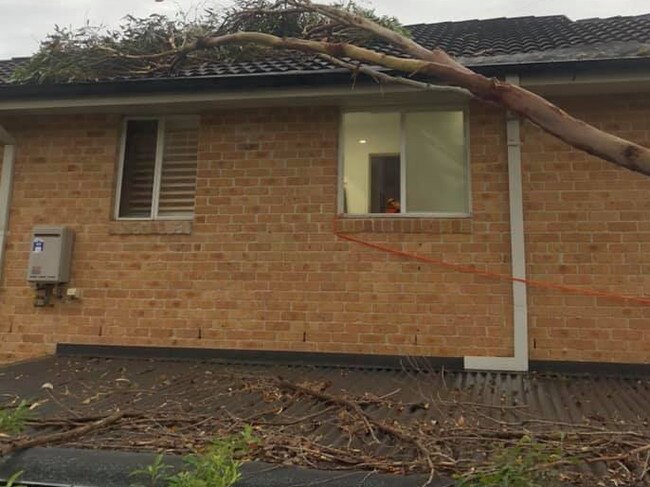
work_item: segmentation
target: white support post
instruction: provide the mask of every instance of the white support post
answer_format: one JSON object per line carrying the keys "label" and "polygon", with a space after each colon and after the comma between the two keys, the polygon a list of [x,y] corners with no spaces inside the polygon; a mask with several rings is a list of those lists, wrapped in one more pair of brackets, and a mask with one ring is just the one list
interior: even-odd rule
{"label": "white support post", "polygon": [[[507,138],[508,152],[507,156],[509,179],[509,196],[512,274],[514,278],[526,280],[526,264],[523,201],[522,178],[520,119],[513,114],[507,113]],[[514,357],[465,357],[464,364],[466,369],[482,370],[527,371],[529,367],[527,291],[526,282],[513,281],[513,313],[514,335]],[[514,85],[519,85],[519,75],[506,76],[507,81]]]}
{"label": "white support post", "polygon": [[9,226],[9,220],[11,196],[13,183],[15,152],[15,141],[1,125],[0,128],[0,144],[4,144],[2,167],[0,175],[0,278],[4,268],[4,261],[6,242]]}
{"label": "white support post", "polygon": [[2,125],[0,125],[0,145],[11,145],[15,144],[15,141],[13,137],[6,131]]}

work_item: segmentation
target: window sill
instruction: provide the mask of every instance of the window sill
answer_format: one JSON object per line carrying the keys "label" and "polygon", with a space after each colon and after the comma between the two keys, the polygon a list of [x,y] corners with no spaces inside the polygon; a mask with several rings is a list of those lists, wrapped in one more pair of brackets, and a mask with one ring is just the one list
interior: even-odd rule
{"label": "window sill", "polygon": [[337,218],[337,230],[341,233],[391,233],[434,234],[471,234],[473,230],[473,220],[469,217],[451,217],[441,218],[433,217],[397,216],[393,215],[389,217],[383,216],[359,216],[348,215]]}
{"label": "window sill", "polygon": [[192,221],[186,220],[128,221],[110,221],[108,234],[112,235],[188,235],[192,233]]}

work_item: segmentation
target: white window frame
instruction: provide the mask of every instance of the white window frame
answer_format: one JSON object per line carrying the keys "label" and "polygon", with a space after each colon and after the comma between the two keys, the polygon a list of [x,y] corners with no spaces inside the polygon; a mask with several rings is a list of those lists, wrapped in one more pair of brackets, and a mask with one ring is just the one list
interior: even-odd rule
{"label": "white window frame", "polygon": [[[344,218],[466,218],[472,217],[472,184],[471,171],[469,110],[467,106],[451,105],[437,105],[430,107],[417,107],[411,108],[402,106],[362,107],[349,108],[341,111],[339,123],[339,149],[337,205],[337,213]],[[429,112],[436,112],[439,111],[463,111],[465,169],[467,180],[467,212],[408,212],[406,198],[407,151],[406,142],[406,127],[405,118],[408,113]],[[400,118],[400,213],[345,213],[344,207],[345,142],[344,116],[351,113],[372,113],[376,114],[393,113],[398,113]]]}
{"label": "white window frame", "polygon": [[[120,221],[146,221],[167,220],[186,221],[194,219],[194,211],[191,215],[183,214],[158,216],[162,174],[162,170],[165,142],[165,127],[167,118],[190,117],[196,117],[191,115],[190,116],[180,115],[171,117],[159,116],[135,116],[125,117],[122,123],[116,193],[114,211],[114,219]],[[129,121],[157,121],[158,124],[153,186],[152,191],[152,200],[151,215],[148,217],[120,217],[120,210],[126,149],[127,129]]]}

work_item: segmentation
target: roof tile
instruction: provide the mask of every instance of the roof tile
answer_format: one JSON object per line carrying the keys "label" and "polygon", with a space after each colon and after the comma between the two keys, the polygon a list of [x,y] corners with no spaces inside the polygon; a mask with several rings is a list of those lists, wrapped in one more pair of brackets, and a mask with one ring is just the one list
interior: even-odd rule
{"label": "roof tile", "polygon": [[[650,14],[637,16],[587,19],[573,21],[564,16],[502,18],[421,24],[409,26],[415,40],[429,48],[441,48],[469,65],[480,59],[480,64],[489,64],[490,58],[513,56],[521,60],[521,55],[550,53],[562,49],[572,49],[576,59],[587,56],[598,47],[598,57],[608,56],[608,45],[615,43],[650,43]],[[186,67],[172,76],[180,78],[236,76],[262,74],[310,73],[338,68],[320,59],[300,54],[291,54],[283,56],[244,62],[222,63],[211,62]],[[0,84],[6,84],[15,67],[26,61],[25,57],[0,62]],[[619,58],[621,50],[611,49],[611,58]],[[383,46],[382,50],[395,53],[393,49]],[[559,60],[549,55],[547,61]],[[151,78],[170,77],[162,74]]]}

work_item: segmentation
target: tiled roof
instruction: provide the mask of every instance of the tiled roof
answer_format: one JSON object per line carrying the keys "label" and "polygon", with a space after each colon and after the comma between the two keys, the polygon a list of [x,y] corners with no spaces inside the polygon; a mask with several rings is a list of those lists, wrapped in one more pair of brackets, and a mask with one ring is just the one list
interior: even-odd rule
{"label": "tiled roof", "polygon": [[[650,14],[635,16],[587,19],[575,21],[563,16],[504,18],[423,24],[409,26],[415,40],[429,48],[440,47],[468,65],[483,65],[534,62],[552,62],[587,59],[608,59],[650,57]],[[234,76],[266,74],[309,73],[338,69],[322,60],[303,55],[288,55],[249,62],[223,63],[206,63],[185,68],[172,76],[181,78]],[[6,83],[13,69],[26,59],[25,58],[0,61],[0,84]]]}
{"label": "tiled roof", "polygon": [[8,60],[0,60],[0,84],[7,81],[13,71],[18,65],[23,63],[27,58],[16,58]]}
{"label": "tiled roof", "polygon": [[650,41],[650,14],[636,17],[617,17],[605,19],[589,19],[573,21],[563,16],[505,18],[417,25],[412,27],[415,38],[427,48],[439,47],[456,57],[473,57],[493,55],[516,54],[552,50],[620,41],[632,41],[645,42]]}

